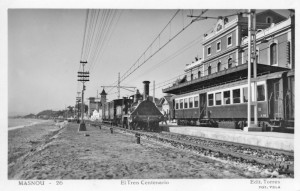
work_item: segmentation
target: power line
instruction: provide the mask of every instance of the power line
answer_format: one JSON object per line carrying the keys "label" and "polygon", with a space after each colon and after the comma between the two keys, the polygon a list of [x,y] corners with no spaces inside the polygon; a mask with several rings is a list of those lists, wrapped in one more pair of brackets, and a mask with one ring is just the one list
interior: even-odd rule
{"label": "power line", "polygon": [[[186,71],[185,73],[180,74],[172,78],[165,81],[159,83],[159,84],[163,84],[171,80],[178,78],[178,77],[187,75]],[[240,59],[248,58],[247,57],[247,55],[245,55],[242,57],[238,59],[233,59],[231,61],[232,65],[233,64],[238,62],[239,60]],[[173,81],[168,83],[167,84],[155,87],[155,89],[159,89],[158,88],[166,86],[175,82]],[[267,48],[260,49],[259,52],[269,49],[269,47],[265,47]],[[285,41],[278,43],[278,45],[284,43],[288,42],[289,41]],[[212,70],[217,68],[217,66],[215,67],[211,67],[211,71]],[[204,69],[206,70],[200,70],[205,72],[204,73],[208,71],[208,69]],[[227,63],[221,63],[221,67],[222,66],[225,64],[229,64]],[[205,74],[203,77],[206,76]],[[241,63],[244,64],[246,63]],[[202,67],[204,67],[203,65]]]}
{"label": "power line", "polygon": [[[184,27],[172,37],[169,36],[169,40],[164,44],[161,46],[159,46],[158,50],[157,50],[153,53],[147,58],[146,59],[146,54],[150,47],[152,47],[152,46],[157,39],[159,40],[159,45],[160,43],[160,37],[164,30],[169,26],[171,26],[171,23],[172,21],[179,12],[181,10],[177,10],[175,14],[174,15],[163,29],[152,42],[134,64],[123,74],[120,81],[122,82],[123,81],[143,65],[150,59],[154,56],[162,49],[178,36],[180,34],[193,23],[193,21],[188,24],[188,25]],[[208,10],[203,10],[199,16],[199,17],[203,15]],[[144,58],[144,62],[140,61],[143,57]],[[171,34],[171,28],[170,30],[170,36]],[[108,92],[112,90],[111,88]]]}

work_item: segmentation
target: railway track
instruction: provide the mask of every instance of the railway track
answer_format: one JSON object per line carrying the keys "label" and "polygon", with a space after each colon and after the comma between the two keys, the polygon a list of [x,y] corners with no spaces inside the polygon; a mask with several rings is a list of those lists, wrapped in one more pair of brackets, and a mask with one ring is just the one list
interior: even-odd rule
{"label": "railway track", "polygon": [[[206,156],[208,156],[236,162],[250,164],[264,168],[268,168],[277,169],[278,173],[292,175],[293,177],[294,171],[294,152],[268,148],[250,145],[212,139],[178,134],[166,132],[159,133],[155,132],[149,132],[133,130],[125,129],[120,127],[112,126],[105,124],[101,125],[110,128],[113,128],[115,131],[135,136],[152,141],[159,142],[170,146],[189,151]],[[95,125],[99,125],[101,124],[92,124]]]}

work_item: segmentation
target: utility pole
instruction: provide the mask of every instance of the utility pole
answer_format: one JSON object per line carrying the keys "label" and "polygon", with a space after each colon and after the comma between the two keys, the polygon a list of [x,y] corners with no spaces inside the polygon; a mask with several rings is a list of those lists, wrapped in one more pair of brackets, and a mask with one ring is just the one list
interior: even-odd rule
{"label": "utility pole", "polygon": [[156,106],[155,97],[155,81],[153,81],[153,102]]}
{"label": "utility pole", "polygon": [[120,71],[118,74],[118,83],[117,87],[118,91],[118,99],[120,99]]}
{"label": "utility pole", "polygon": [[82,82],[83,85],[81,97],[81,123],[80,123],[78,131],[86,131],[86,127],[83,119],[84,117],[84,108],[85,110],[84,101],[84,96],[85,86],[85,82],[89,81],[89,73],[88,71],[84,71],[84,67],[86,63],[87,65],[87,61],[80,61],[80,62],[82,65],[82,71],[80,72],[78,72],[78,79],[79,77],[78,81]]}
{"label": "utility pole", "polygon": [[80,114],[79,110],[80,110],[79,104],[81,101],[80,93],[82,92],[77,92],[77,98],[76,96],[77,106],[77,123],[80,123],[79,117],[80,118],[79,114]]}
{"label": "utility pole", "polygon": [[[116,87],[118,91],[118,99],[120,99],[120,90],[121,88],[127,90],[128,91],[135,92],[136,87],[125,86],[121,86],[120,83],[121,83],[120,78],[120,73],[118,73],[118,79],[117,86],[101,86],[102,88],[111,87],[115,88]],[[129,89],[135,89],[133,91]]]}
{"label": "utility pole", "polygon": [[[256,49],[256,17],[255,10],[249,9],[248,14],[248,94],[247,115],[247,127],[243,129],[245,130],[243,131],[261,131],[261,128],[258,127],[257,110],[257,70]],[[253,110],[254,116],[254,122],[255,123],[251,124],[251,108],[252,104],[254,107],[254,112]],[[251,66],[253,62],[253,78],[251,78]],[[252,99],[252,93],[251,82],[253,82],[253,102]]]}

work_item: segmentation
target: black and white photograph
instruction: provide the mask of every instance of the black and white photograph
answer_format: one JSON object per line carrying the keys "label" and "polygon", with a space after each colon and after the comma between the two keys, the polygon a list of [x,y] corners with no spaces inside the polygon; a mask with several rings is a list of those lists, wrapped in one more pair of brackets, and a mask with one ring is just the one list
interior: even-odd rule
{"label": "black and white photograph", "polygon": [[284,2],[280,1],[269,2],[251,1],[203,1],[161,1],[131,1],[125,2],[90,1],[84,2],[74,1],[43,3],[33,1],[28,4],[15,0],[3,2],[1,24],[6,27],[1,30],[1,88],[1,167],[0,190],[83,190],[250,190],[300,191],[299,175],[297,129],[298,120],[296,63],[297,57],[297,20],[299,3],[293,0]]}

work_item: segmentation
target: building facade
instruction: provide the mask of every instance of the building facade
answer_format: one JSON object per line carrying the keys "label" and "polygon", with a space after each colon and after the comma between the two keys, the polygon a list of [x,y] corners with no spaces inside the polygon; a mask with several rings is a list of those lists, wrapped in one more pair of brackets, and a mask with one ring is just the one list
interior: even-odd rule
{"label": "building facade", "polygon": [[[186,65],[184,78],[174,83],[173,86],[163,89],[163,93],[168,93],[173,94],[172,101],[174,117],[181,120],[182,124],[193,124],[200,123],[200,119],[213,117],[222,125],[222,121],[230,122],[232,127],[236,127],[237,122],[244,122],[247,115],[247,104],[248,100],[247,93],[248,43],[248,20],[247,15],[238,14],[229,19],[225,18],[219,19],[214,28],[210,33],[204,35],[202,45],[202,58],[196,58],[195,62]],[[293,13],[287,18],[271,10],[267,10],[256,14],[256,50],[254,54],[258,65],[257,71],[258,75],[257,94],[258,113],[261,120],[272,119],[294,119],[294,87],[295,83],[294,79],[295,63],[295,19]],[[253,64],[253,59],[249,61]],[[253,90],[251,96],[253,100]]]}

